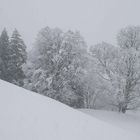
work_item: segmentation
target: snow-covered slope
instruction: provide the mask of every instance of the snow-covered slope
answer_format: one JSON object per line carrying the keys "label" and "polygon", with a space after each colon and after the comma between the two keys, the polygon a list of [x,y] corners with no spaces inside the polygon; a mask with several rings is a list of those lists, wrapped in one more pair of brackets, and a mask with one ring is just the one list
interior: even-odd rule
{"label": "snow-covered slope", "polygon": [[0,81],[0,140],[139,140],[140,137],[126,132],[122,130],[112,126],[97,119],[89,116],[79,111],[75,110],[60,103],[51,99],[31,92],[3,81]]}
{"label": "snow-covered slope", "polygon": [[140,111],[129,111],[125,114],[120,113],[116,112],[106,111],[100,110],[84,109],[79,110],[94,117],[95,118],[97,118],[103,121],[108,122],[108,123],[118,127],[120,128],[128,131],[128,133],[133,133],[139,135],[139,139],[140,137]]}

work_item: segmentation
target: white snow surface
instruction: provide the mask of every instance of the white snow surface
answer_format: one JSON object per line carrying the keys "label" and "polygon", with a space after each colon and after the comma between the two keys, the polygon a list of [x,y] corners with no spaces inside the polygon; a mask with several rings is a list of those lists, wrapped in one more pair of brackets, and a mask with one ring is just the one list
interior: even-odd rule
{"label": "white snow surface", "polygon": [[73,109],[54,100],[26,90],[22,88],[16,86],[0,80],[0,140],[139,140],[140,138],[138,135],[132,134],[111,125],[107,123],[85,114],[79,111]]}
{"label": "white snow surface", "polygon": [[120,112],[107,111],[99,110],[85,109],[81,109],[79,110],[87,114],[88,114],[93,117],[108,123],[112,125],[117,126],[117,127],[125,130],[129,132],[127,133],[133,133],[138,135],[140,140],[140,113],[139,109],[138,111],[129,111],[125,114],[119,113]]}

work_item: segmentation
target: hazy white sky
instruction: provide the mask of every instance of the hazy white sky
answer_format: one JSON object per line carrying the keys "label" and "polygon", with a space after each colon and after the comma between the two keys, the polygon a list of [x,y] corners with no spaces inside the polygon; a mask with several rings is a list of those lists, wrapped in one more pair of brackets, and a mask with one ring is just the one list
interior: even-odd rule
{"label": "hazy white sky", "polygon": [[128,25],[140,25],[140,0],[0,0],[0,32],[5,26],[11,35],[12,29],[17,28],[25,41],[26,44],[30,47],[33,43],[37,33],[40,29],[46,26],[55,27],[59,27],[65,31],[69,29],[75,30],[79,30],[89,45],[99,43],[97,42],[106,41],[111,43],[115,43],[115,37],[120,28],[124,27]]}

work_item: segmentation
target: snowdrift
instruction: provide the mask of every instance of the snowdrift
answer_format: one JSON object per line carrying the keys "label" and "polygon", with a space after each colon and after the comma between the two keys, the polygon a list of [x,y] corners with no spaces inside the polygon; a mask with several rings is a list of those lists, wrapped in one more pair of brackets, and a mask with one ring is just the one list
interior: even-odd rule
{"label": "snowdrift", "polygon": [[124,114],[117,112],[109,111],[99,110],[85,109],[81,109],[79,110],[94,117],[95,118],[99,119],[108,123],[112,125],[116,126],[120,128],[128,131],[128,133],[133,133],[138,135],[140,140],[140,111],[127,111],[126,114]]}
{"label": "snowdrift", "polygon": [[139,140],[140,138],[137,136],[129,133],[111,125],[85,114],[79,111],[73,109],[56,101],[46,97],[39,95],[16,86],[0,80],[0,140]]}

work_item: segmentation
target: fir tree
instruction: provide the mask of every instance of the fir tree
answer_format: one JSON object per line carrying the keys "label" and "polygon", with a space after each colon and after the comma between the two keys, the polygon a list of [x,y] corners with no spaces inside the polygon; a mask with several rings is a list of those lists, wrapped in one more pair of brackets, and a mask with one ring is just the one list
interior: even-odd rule
{"label": "fir tree", "polygon": [[3,81],[4,80],[8,81],[8,76],[7,71],[8,65],[8,61],[9,57],[8,59],[9,54],[8,56],[9,50],[9,38],[6,30],[5,28],[2,32],[1,36],[0,37],[0,77]]}
{"label": "fir tree", "polygon": [[12,35],[10,42],[10,59],[8,65],[8,72],[10,75],[10,77],[9,77],[12,83],[22,86],[23,82],[23,80],[25,77],[24,73],[22,69],[23,64],[27,63],[26,62],[27,56],[26,47],[23,40],[22,40],[20,35],[16,29],[15,29]]}

